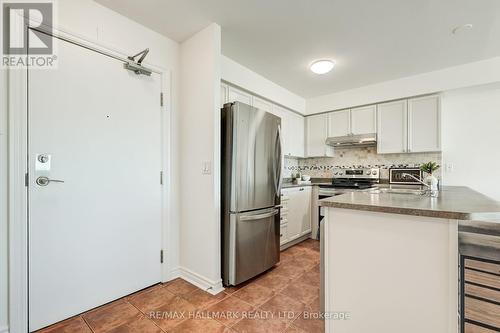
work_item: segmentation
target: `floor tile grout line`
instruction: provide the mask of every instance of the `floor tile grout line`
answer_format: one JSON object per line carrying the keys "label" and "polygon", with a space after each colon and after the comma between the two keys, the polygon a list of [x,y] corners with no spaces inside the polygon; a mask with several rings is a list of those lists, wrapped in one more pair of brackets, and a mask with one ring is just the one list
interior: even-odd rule
{"label": "floor tile grout line", "polygon": [[[221,302],[232,297],[249,306],[255,311],[267,311],[262,308],[269,300],[278,295],[283,295],[303,304],[308,308],[312,310],[312,304],[316,301],[317,297],[313,298],[310,302],[303,302],[300,300],[283,293],[287,287],[297,282],[296,280],[308,273],[316,274],[316,268],[318,264],[317,260],[312,259],[314,265],[305,269],[296,277],[291,279],[282,272],[275,273],[279,276],[285,277],[288,281],[283,288],[271,288],[267,286],[259,284],[259,278],[258,278],[237,290],[231,293],[224,292],[224,297],[212,303],[198,307],[188,299],[188,296],[196,292],[196,288],[185,295],[177,294],[167,289],[167,292],[184,301],[194,307],[196,311],[207,311],[210,307],[215,306]],[[155,326],[162,332],[167,332],[173,329],[179,325],[191,319],[187,318],[177,323],[166,331],[161,328],[155,321],[148,317],[149,316],[130,301],[133,294],[139,293],[151,288],[150,292],[154,292],[155,286],[159,288],[165,288],[169,285],[169,283],[160,283],[146,288],[130,295],[125,296],[113,301],[85,312],[78,315],[84,322],[91,332],[96,333],[84,315],[97,310],[115,302],[121,301],[133,307],[146,319],[152,321]],[[273,294],[257,305],[252,304],[237,296],[239,292],[252,284],[271,290]],[[295,248],[295,254],[291,254],[287,260],[283,260],[280,264],[283,264],[291,260],[304,259],[304,255],[309,252],[313,255],[318,255],[318,251],[306,244],[298,244]],[[302,311],[291,321],[285,320],[286,324],[286,331],[289,327],[293,327],[303,330],[295,324],[304,311]],[[237,330],[233,327],[245,318],[240,318],[230,325],[221,322],[211,317],[207,317],[207,319],[215,321],[232,330]],[[134,320],[123,322],[122,326],[133,321]],[[263,277],[270,272],[266,272],[261,276]],[[308,253],[307,258],[311,258]]]}
{"label": "floor tile grout line", "polygon": [[157,327],[161,330],[160,331],[165,333],[168,331],[164,331],[161,327],[157,325],[157,323],[153,320],[145,313],[140,309],[128,300],[124,300],[133,307],[137,309],[144,317],[145,318],[150,321]]}
{"label": "floor tile grout line", "polygon": [[88,322],[81,313],[80,315],[79,315],[90,330],[91,332],[95,333],[94,329],[91,326]]}

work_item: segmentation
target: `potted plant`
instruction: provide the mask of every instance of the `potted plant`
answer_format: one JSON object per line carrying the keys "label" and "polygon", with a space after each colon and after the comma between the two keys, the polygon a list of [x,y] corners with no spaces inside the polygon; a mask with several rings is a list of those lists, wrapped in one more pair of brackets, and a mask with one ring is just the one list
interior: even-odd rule
{"label": "potted plant", "polygon": [[433,175],[434,171],[438,170],[440,166],[435,162],[429,162],[421,165],[420,169],[424,172],[428,174],[426,178],[425,176],[424,182],[428,185],[431,192],[431,194],[437,194],[438,190],[438,179]]}

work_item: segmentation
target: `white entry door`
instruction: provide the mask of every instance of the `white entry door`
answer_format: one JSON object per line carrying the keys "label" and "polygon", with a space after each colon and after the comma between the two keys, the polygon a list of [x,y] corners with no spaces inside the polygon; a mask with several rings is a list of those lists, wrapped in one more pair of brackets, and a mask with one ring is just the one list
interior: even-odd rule
{"label": "white entry door", "polygon": [[[161,278],[160,252],[161,248],[161,109],[160,102],[161,80],[159,73],[151,76],[138,75],[123,68],[123,63],[113,58],[65,41],[54,39],[58,44],[58,68],[51,70],[29,70],[28,84],[29,152],[29,329],[33,331],[159,282]],[[54,179],[45,186],[37,184],[39,176]]]}

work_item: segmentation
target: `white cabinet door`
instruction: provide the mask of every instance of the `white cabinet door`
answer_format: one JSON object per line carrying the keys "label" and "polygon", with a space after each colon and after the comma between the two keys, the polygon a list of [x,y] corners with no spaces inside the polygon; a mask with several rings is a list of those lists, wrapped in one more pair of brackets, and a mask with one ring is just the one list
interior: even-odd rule
{"label": "white cabinet door", "polygon": [[439,96],[425,96],[427,97],[416,98],[408,100],[409,135],[408,152],[433,152],[441,150],[440,127],[441,120],[440,117],[440,101]]}
{"label": "white cabinet door", "polygon": [[327,137],[327,114],[320,114],[306,117],[306,153],[307,157],[322,157],[326,156],[333,157],[333,149],[325,144],[325,141]]}
{"label": "white cabinet door", "polygon": [[284,225],[280,225],[280,246],[288,242],[287,233],[287,226],[285,223]]}
{"label": "white cabinet door", "polygon": [[290,127],[288,116],[288,111],[281,107],[273,104],[270,112],[275,115],[281,118],[281,134],[282,150],[283,156],[290,156],[292,142],[288,139],[289,131],[289,125]]}
{"label": "white cabinet door", "polygon": [[377,151],[379,154],[390,153],[403,153],[407,151],[407,103],[406,99],[401,101],[391,102],[378,105],[377,116],[377,127],[378,131],[377,144]]}
{"label": "white cabinet door", "polygon": [[332,112],[328,114],[328,127],[327,131],[328,137],[336,137],[345,136],[351,134],[350,127],[350,110],[342,110],[338,111]]}
{"label": "white cabinet door", "polygon": [[304,117],[297,114],[293,112],[283,108],[275,105],[272,113],[282,118],[282,132],[283,152],[284,156],[299,157],[304,157]]}
{"label": "white cabinet door", "polygon": [[371,105],[369,106],[351,109],[351,134],[357,135],[362,134],[369,134],[377,132],[376,125],[376,105]]}
{"label": "white cabinet door", "polygon": [[311,210],[310,212],[311,194],[311,187],[297,187],[283,190],[289,198],[288,204],[287,225],[286,229],[287,233],[287,241],[291,241],[298,238],[307,232],[303,231],[310,230]]}
{"label": "white cabinet door", "polygon": [[300,192],[301,211],[304,211],[304,214],[302,215],[301,226],[301,236],[302,236],[311,232],[311,222],[312,218],[311,213],[312,189],[312,187],[305,187],[304,191]]}
{"label": "white cabinet door", "polygon": [[287,120],[288,128],[286,132],[286,137],[291,143],[289,146],[289,155],[296,157],[304,157],[304,117],[299,115],[292,112],[288,112]]}
{"label": "white cabinet door", "polygon": [[251,94],[243,91],[234,87],[229,86],[228,89],[228,102],[234,102],[238,101],[249,105],[253,105],[252,96]]}
{"label": "white cabinet door", "polygon": [[221,107],[226,103],[228,102],[228,86],[224,84],[221,84],[221,90],[220,95],[221,93],[221,99],[220,104],[221,102]]}

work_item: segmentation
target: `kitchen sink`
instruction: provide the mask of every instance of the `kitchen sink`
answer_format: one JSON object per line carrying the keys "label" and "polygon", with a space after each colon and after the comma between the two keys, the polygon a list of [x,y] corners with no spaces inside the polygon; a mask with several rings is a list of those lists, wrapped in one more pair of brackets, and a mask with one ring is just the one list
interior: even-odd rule
{"label": "kitchen sink", "polygon": [[371,191],[371,193],[375,194],[386,193],[395,194],[416,195],[425,195],[426,191],[424,190],[411,189],[399,188],[379,188]]}

